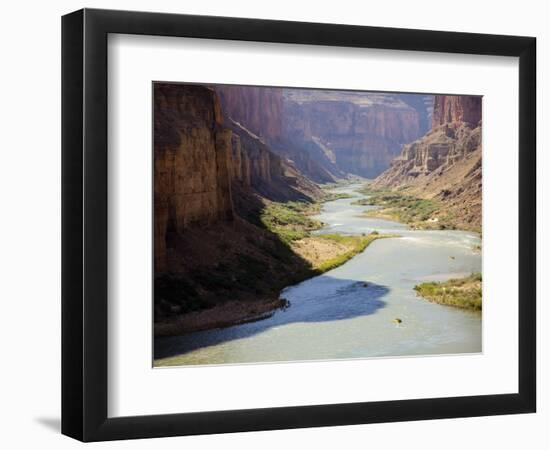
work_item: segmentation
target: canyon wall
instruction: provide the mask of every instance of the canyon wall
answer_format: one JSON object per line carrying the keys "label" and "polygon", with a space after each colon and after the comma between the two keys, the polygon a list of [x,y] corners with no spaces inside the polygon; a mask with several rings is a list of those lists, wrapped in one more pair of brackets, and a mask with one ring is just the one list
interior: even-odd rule
{"label": "canyon wall", "polygon": [[481,119],[481,97],[477,96],[457,96],[437,95],[434,99],[434,103],[432,125],[432,129],[447,123],[458,123],[462,122],[476,126]]}
{"label": "canyon wall", "polygon": [[267,141],[278,140],[281,136],[282,131],[283,89],[277,88],[245,86],[217,85],[214,87],[220,98],[222,107],[227,116],[247,128],[250,132]]}
{"label": "canyon wall", "polygon": [[229,122],[236,123],[256,138],[269,146],[271,150],[295,166],[295,168],[316,182],[331,182],[344,175],[332,162],[328,160],[312,141],[303,142],[298,145],[294,142],[289,142],[284,135],[286,119],[284,108],[283,88],[278,88],[247,86],[216,85],[212,87],[219,94],[223,110]]}
{"label": "canyon wall", "polygon": [[422,99],[432,97],[406,94],[385,94],[358,92],[220,85],[212,86],[220,96],[222,108],[228,118],[244,127],[311,179],[319,183],[332,182],[350,173],[370,177],[378,175],[399,152],[402,144],[411,142],[424,134],[428,128],[428,109]]}
{"label": "canyon wall", "polygon": [[411,99],[401,99],[399,94],[376,94],[361,92],[298,90],[285,89],[283,132],[286,138],[295,145],[305,147],[304,143],[314,143],[321,148],[324,155],[340,173],[350,173],[367,177],[373,177],[381,173],[399,152],[402,144],[415,140],[426,132],[428,111],[424,104],[412,103]]}
{"label": "canyon wall", "polygon": [[232,179],[233,183],[250,190],[269,200],[276,201],[299,200],[307,200],[321,195],[320,189],[297,169],[293,163],[272,150],[273,147],[239,123],[228,119],[226,124],[233,132],[232,150],[233,160]]}
{"label": "canyon wall", "polygon": [[221,109],[215,92],[205,87],[163,84],[154,84],[154,190],[155,212],[154,217],[155,251],[155,269],[162,271],[166,266],[166,248],[167,234],[171,232],[180,233],[192,225],[207,225],[223,220],[232,220],[233,210],[229,183],[231,140],[231,131],[223,127]]}
{"label": "canyon wall", "polygon": [[481,118],[482,112],[481,97],[467,96],[445,96],[439,95],[434,98],[432,128],[425,136],[410,144],[403,145],[400,156],[394,159],[388,169],[373,181],[373,187],[406,187],[410,193],[422,197],[439,199],[446,205],[447,213],[456,216],[462,227],[476,229],[481,226],[482,166],[482,131]]}
{"label": "canyon wall", "polygon": [[[308,200],[320,195],[319,188],[300,173],[292,163],[275,153],[262,138],[231,117],[224,109],[217,91],[208,87],[195,85],[156,83],[154,87],[154,201],[155,269],[158,274],[173,269],[169,250],[174,249],[179,238],[191,228],[202,228],[223,223],[231,223],[239,212],[250,213],[249,203],[254,195],[270,200],[282,201],[293,200]],[[252,94],[236,103],[235,111],[245,113],[247,97],[254,106],[250,108],[262,108],[263,101],[269,103],[269,94],[253,88]],[[272,122],[253,121],[251,126],[260,126],[273,137],[277,134],[277,128]],[[238,98],[236,91],[230,90],[231,94],[224,100]],[[274,111],[266,110],[264,118]],[[240,115],[241,121],[249,120]],[[177,258],[176,252],[172,251],[172,256]],[[278,112],[275,117],[281,120]]]}
{"label": "canyon wall", "polygon": [[[279,299],[280,290],[297,282],[302,274],[310,270],[310,266],[282,240],[265,225],[262,219],[265,208],[271,201],[310,200],[322,194],[318,186],[302,175],[292,162],[272,151],[265,138],[245,127],[246,117],[240,117],[243,123],[236,121],[223,109],[218,93],[210,87],[182,84],[154,83],[154,308],[155,334],[187,332],[178,326],[162,331],[163,323],[177,324],[180,317],[230,302],[247,317],[255,317],[263,311],[270,311],[286,304]],[[266,134],[276,137],[276,127],[261,122]],[[255,92],[251,101],[265,98]],[[252,126],[261,125],[252,121]]]}

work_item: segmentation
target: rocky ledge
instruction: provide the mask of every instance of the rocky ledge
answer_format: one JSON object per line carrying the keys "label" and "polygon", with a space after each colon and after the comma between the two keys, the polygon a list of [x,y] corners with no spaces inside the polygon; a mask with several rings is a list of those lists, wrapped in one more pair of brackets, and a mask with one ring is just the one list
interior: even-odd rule
{"label": "rocky ledge", "polygon": [[374,180],[372,187],[377,188],[398,188],[410,194],[423,198],[441,200],[446,208],[445,214],[453,217],[453,221],[458,228],[479,230],[481,226],[482,160],[482,141],[481,98],[466,96],[436,96],[434,100],[434,111],[431,130],[423,137],[412,143],[403,146],[400,155],[393,160],[389,168]]}

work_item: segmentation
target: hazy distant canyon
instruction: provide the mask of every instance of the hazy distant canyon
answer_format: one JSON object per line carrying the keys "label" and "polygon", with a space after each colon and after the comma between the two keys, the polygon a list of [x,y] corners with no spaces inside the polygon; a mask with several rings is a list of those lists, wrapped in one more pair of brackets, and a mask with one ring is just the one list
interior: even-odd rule
{"label": "hazy distant canyon", "polygon": [[220,94],[223,108],[232,119],[244,125],[252,132],[270,144],[275,151],[290,160],[306,175],[316,181],[330,181],[347,174],[373,178],[386,169],[391,160],[399,154],[402,145],[423,136],[430,126],[433,101],[433,96],[423,96],[407,94],[384,94],[360,92],[225,86],[216,86],[215,90]]}

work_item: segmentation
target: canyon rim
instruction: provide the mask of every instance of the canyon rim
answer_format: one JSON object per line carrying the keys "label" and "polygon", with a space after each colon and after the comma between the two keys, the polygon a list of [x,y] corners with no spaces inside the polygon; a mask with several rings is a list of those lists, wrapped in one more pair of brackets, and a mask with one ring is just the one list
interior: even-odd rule
{"label": "canyon rim", "polygon": [[481,351],[482,291],[481,257],[482,215],[482,98],[477,96],[272,87],[153,82],[154,233],[154,366],[169,366],[277,362],[397,356],[476,353]]}

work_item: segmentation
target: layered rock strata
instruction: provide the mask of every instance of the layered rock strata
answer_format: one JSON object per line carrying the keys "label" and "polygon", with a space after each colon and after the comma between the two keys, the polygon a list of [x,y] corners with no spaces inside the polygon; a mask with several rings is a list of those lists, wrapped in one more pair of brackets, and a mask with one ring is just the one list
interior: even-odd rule
{"label": "layered rock strata", "polygon": [[[154,131],[155,271],[159,273],[173,270],[169,249],[174,247],[178,237],[191,227],[206,227],[222,223],[231,223],[239,209],[249,211],[250,195],[257,195],[270,200],[284,201],[291,200],[308,200],[320,195],[320,190],[315,184],[303,176],[293,164],[272,151],[265,140],[223,112],[219,96],[215,90],[204,86],[157,83],[154,87]],[[253,90],[252,99],[258,108],[266,101],[267,95],[258,90]],[[267,130],[275,134],[275,128],[267,126]],[[239,102],[238,112],[246,108]],[[232,91],[231,98],[237,95]]]}
{"label": "layered rock strata", "polygon": [[276,88],[247,86],[217,85],[213,87],[219,95],[222,107],[226,115],[235,121],[242,124],[255,135],[269,142],[281,138],[282,132],[283,112],[283,92],[282,88]]}
{"label": "layered rock strata", "polygon": [[[303,279],[310,269],[309,265],[262,222],[262,214],[268,201],[310,200],[321,193],[318,187],[300,173],[292,163],[272,151],[266,140],[223,112],[216,90],[203,86],[158,83],[154,87],[154,238],[155,277],[154,310],[156,335],[177,334],[203,327],[223,326],[239,320],[250,320],[287,304],[278,297],[282,289]],[[189,323],[198,320],[207,311],[218,311],[214,322]],[[232,312],[218,320],[223,311]],[[184,317],[183,325],[178,321]]]}
{"label": "layered rock strata", "polygon": [[424,198],[435,198],[442,201],[446,209],[445,214],[451,214],[458,226],[465,228],[479,229],[481,225],[482,168],[482,150],[481,97],[463,96],[445,96],[439,95],[434,98],[432,129],[422,138],[410,144],[403,145],[400,156],[394,159],[388,169],[375,179],[373,187],[406,188],[408,192]]}
{"label": "layered rock strata", "polygon": [[314,181],[323,183],[335,181],[349,173],[370,177],[378,175],[398,153],[402,144],[411,142],[427,132],[429,109],[424,101],[432,97],[404,94],[386,94],[346,91],[336,91],[221,85],[212,86],[220,96],[223,111],[230,119],[240,124],[270,146],[271,150],[288,160],[300,171]]}
{"label": "layered rock strata", "polygon": [[284,109],[284,88],[222,85],[212,86],[219,95],[223,111],[229,122],[237,123],[257,139],[265,143],[274,152],[286,160],[304,175],[317,182],[331,182],[345,175],[334,165],[334,161],[329,161],[321,150],[310,140],[299,144],[289,141],[284,134],[285,124],[287,120]]}
{"label": "layered rock strata", "polygon": [[385,96],[361,92],[315,91],[290,91],[286,93],[284,107],[285,120],[283,124],[284,135],[292,142],[299,146],[313,142],[341,173],[350,173],[367,177],[373,177],[381,173],[398,153],[402,144],[412,141],[425,134],[427,110],[423,104],[412,104],[409,98],[401,99],[398,94]]}
{"label": "layered rock strata", "polygon": [[233,217],[233,208],[229,183],[229,175],[232,168],[231,162],[232,132],[222,126],[223,118],[215,92],[205,87],[162,84],[154,84],[154,192],[155,212],[154,216],[155,252],[155,269],[161,271],[166,270],[166,246],[167,236],[169,232],[181,233],[191,225],[209,225],[221,221],[231,221]]}

